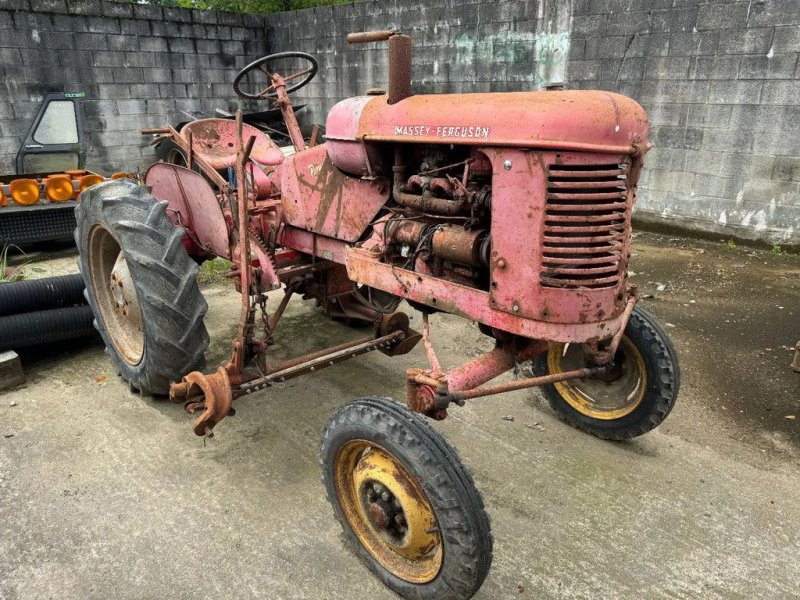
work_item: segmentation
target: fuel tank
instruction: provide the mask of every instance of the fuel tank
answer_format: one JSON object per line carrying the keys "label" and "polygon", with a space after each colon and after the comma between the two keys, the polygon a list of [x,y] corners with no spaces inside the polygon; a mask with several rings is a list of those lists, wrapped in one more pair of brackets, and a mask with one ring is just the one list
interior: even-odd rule
{"label": "fuel tank", "polygon": [[374,169],[381,156],[373,143],[388,142],[473,145],[624,154],[630,153],[633,142],[646,143],[648,128],[647,116],[640,104],[625,96],[605,91],[570,90],[560,91],[429,95],[412,96],[392,105],[387,104],[387,96],[366,96],[350,98],[335,105],[327,116],[326,129],[330,158],[337,167],[348,173],[362,175]]}

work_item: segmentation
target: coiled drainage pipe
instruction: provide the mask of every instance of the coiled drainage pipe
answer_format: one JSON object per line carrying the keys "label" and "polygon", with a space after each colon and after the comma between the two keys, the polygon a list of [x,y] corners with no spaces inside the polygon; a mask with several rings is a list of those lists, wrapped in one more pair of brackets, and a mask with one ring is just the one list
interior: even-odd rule
{"label": "coiled drainage pipe", "polygon": [[74,274],[34,280],[4,283],[0,284],[0,317],[48,309],[68,307],[86,303],[83,294],[85,285],[80,274]]}
{"label": "coiled drainage pipe", "polygon": [[0,351],[81,338],[95,335],[96,331],[93,326],[93,314],[91,308],[87,305],[68,307],[10,315],[0,317]]}

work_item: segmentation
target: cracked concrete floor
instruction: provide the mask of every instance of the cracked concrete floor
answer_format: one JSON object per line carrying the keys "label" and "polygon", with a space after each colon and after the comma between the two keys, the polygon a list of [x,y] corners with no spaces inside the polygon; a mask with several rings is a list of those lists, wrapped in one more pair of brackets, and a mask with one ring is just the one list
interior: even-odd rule
{"label": "cracked concrete floor", "polygon": [[[436,427],[457,447],[484,495],[496,538],[493,570],[476,598],[795,598],[800,588],[800,470],[800,375],[790,372],[788,347],[800,337],[800,261],[795,257],[642,233],[636,237],[632,267],[648,307],[667,327],[682,359],[683,385],[678,405],[663,426],[649,435],[624,443],[602,442],[559,423],[535,390],[471,402]],[[64,346],[54,354],[24,353],[29,384],[0,398],[0,598],[117,599],[261,598],[378,599],[394,597],[348,551],[324,497],[316,462],[320,430],[337,406],[363,395],[403,396],[403,369],[424,363],[423,349],[393,360],[376,353],[237,402],[237,416],[225,420],[207,444],[192,434],[181,407],[132,395],[112,371],[101,347],[89,342]],[[326,319],[308,304],[292,302],[281,332],[299,331],[292,339],[281,338],[275,353],[300,352],[362,333]],[[472,324],[453,317],[434,315],[434,342],[444,363],[455,365],[488,346]],[[226,357],[237,313],[236,297],[223,287],[209,286],[210,365]],[[74,257],[34,264],[48,273],[74,269]]]}

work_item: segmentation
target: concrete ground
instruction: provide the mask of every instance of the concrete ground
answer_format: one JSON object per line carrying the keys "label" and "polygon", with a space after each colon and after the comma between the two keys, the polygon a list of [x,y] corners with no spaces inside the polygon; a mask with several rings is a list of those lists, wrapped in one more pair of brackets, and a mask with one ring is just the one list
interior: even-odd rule
{"label": "concrete ground", "polygon": [[[494,566],[477,598],[796,598],[800,592],[800,375],[789,370],[790,348],[800,337],[800,258],[650,234],[638,234],[632,264],[647,307],[662,321],[677,346],[684,375],[679,403],[662,428],[626,443],[604,443],[559,422],[536,390],[473,401],[437,426],[459,451],[485,497],[495,536]],[[238,413],[218,426],[216,438],[206,442],[190,433],[189,418],[179,406],[131,395],[96,343],[68,344],[53,353],[27,352],[23,356],[30,382],[0,399],[0,598],[119,599],[261,598],[378,599],[394,597],[347,550],[320,485],[317,452],[321,428],[334,410],[352,398],[367,395],[403,396],[403,369],[424,364],[423,349],[393,360],[376,353],[236,402]],[[290,306],[275,353],[299,352],[362,334],[328,320],[298,300]],[[462,362],[489,346],[471,323],[438,314],[432,318],[435,345],[447,366]],[[209,365],[226,358],[238,308],[230,291],[213,284],[205,289],[210,306],[208,324],[212,337]],[[73,257],[30,266],[53,272],[73,269]]]}

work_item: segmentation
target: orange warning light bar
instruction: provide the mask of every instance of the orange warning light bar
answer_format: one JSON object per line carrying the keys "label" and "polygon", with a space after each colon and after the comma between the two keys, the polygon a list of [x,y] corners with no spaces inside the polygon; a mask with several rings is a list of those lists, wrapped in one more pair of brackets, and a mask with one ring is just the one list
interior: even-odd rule
{"label": "orange warning light bar", "polygon": [[45,184],[45,192],[49,200],[53,202],[64,202],[72,199],[74,195],[74,191],[72,183],[68,175],[55,175],[47,178]]}
{"label": "orange warning light bar", "polygon": [[32,179],[18,179],[10,182],[9,189],[12,200],[19,205],[32,205],[38,203],[40,199],[40,189],[36,180]]}

